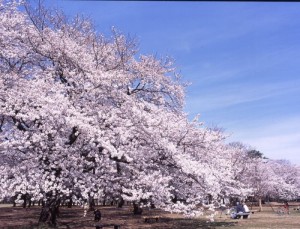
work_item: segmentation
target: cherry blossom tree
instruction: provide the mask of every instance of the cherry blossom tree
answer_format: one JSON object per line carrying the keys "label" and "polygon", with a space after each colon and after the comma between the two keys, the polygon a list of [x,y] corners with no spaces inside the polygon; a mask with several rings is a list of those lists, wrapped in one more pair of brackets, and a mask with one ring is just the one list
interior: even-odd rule
{"label": "cherry blossom tree", "polygon": [[256,150],[251,147],[239,142],[234,142],[227,145],[226,148],[227,153],[223,153],[222,157],[228,156],[226,160],[230,165],[233,182],[231,184],[240,188],[233,188],[228,184],[223,187],[230,188],[230,192],[225,196],[234,197],[240,199],[245,199],[250,196],[252,196],[258,199],[260,211],[262,211],[262,200],[267,196],[288,200],[297,198],[299,194],[298,178],[299,171],[297,166],[293,165],[287,161],[283,160],[274,160],[265,158],[262,153]]}
{"label": "cherry blossom tree", "polygon": [[229,183],[230,176],[223,182],[223,172],[227,173],[228,166],[221,156],[224,136],[220,132],[206,128],[196,120],[190,122],[183,110],[185,85],[181,81],[170,60],[159,60],[150,55],[137,57],[136,44],[114,29],[110,39],[96,32],[90,22],[78,17],[69,21],[62,13],[50,12],[41,7],[36,11],[15,1],[0,1],[0,47],[0,112],[1,184],[0,191],[2,198],[16,194],[19,200],[25,195],[34,200],[44,199],[45,204],[40,216],[40,222],[45,222],[50,219],[51,224],[55,225],[59,205],[65,200],[82,203],[96,198],[103,199],[107,198],[132,201],[139,206],[152,204],[163,209],[190,214],[201,213],[197,206],[205,200],[208,194],[218,196],[221,190],[221,184]]}
{"label": "cherry blossom tree", "polygon": [[[244,163],[243,168],[236,165],[248,158],[243,150],[237,146],[224,144],[225,135],[222,131],[205,127],[197,118],[191,121],[183,111],[185,86],[170,59],[158,59],[151,55],[139,55],[135,41],[113,29],[111,37],[107,38],[97,32],[89,21],[79,17],[69,20],[60,12],[47,10],[41,6],[36,10],[26,3],[0,0],[0,163],[0,198],[10,197],[15,195],[17,199],[43,200],[44,204],[39,221],[55,225],[59,206],[64,201],[83,203],[91,202],[95,199],[128,200],[138,207],[154,205],[162,209],[192,215],[201,214],[203,205],[209,195],[212,208],[220,199],[231,195],[244,196],[254,190],[258,175],[264,175],[263,163]],[[280,174],[280,165],[273,170],[273,174]],[[290,185],[295,182],[287,176],[283,176],[282,180],[289,179]],[[255,173],[250,173],[252,164],[256,166]],[[244,175],[249,177],[245,183]]]}
{"label": "cherry blossom tree", "polygon": [[230,172],[231,173],[227,175],[233,180],[231,182],[224,186],[224,190],[229,189],[224,192],[226,197],[230,197],[244,199],[252,193],[253,191],[252,187],[245,183],[245,179],[248,179],[248,175],[247,173],[249,169],[249,165],[251,162],[249,157],[247,153],[250,147],[240,142],[231,142],[225,146],[225,153],[222,154],[222,158],[226,156],[225,161],[229,164]]}
{"label": "cherry blossom tree", "polygon": [[240,159],[236,159],[236,161],[240,161],[237,166],[239,169],[236,177],[242,184],[250,189],[246,196],[251,195],[258,199],[260,211],[262,211],[262,200],[267,196],[288,200],[294,199],[298,197],[299,193],[297,185],[298,185],[297,179],[298,175],[297,166],[293,165],[287,161],[281,160],[274,160],[265,158],[261,152],[252,149],[240,143],[234,145],[235,147],[239,146],[239,148],[244,152],[239,152],[235,149],[234,152],[239,154]]}
{"label": "cherry blossom tree", "polygon": [[298,178],[300,174],[299,175],[299,170],[298,166],[294,165],[288,161],[286,160],[269,160],[268,163],[269,166],[272,170],[277,180],[276,181],[273,192],[272,191],[271,196],[277,198],[287,200],[293,200],[299,197],[300,193],[299,192],[299,187]]}

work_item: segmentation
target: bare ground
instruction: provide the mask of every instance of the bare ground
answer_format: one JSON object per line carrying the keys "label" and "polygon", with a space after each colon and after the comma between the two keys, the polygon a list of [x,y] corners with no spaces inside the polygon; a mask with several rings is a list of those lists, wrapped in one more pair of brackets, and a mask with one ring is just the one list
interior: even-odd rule
{"label": "bare ground", "polygon": [[[142,216],[133,216],[128,205],[121,209],[120,209],[113,206],[99,208],[102,214],[101,225],[112,225],[104,228],[105,229],[112,229],[114,225],[120,225],[122,229],[147,229],[151,228],[156,229],[196,229],[200,228],[209,229],[234,228],[257,229],[288,229],[300,229],[300,212],[291,209],[291,215],[277,215],[271,208],[266,207],[263,212],[256,212],[248,219],[233,220],[226,215],[215,215],[215,222],[208,222],[208,220],[205,216],[195,219],[189,219],[177,214],[172,214],[156,209],[149,210],[145,209]],[[4,206],[6,207],[0,207],[0,229],[40,229],[49,228],[45,225],[38,225],[37,223],[40,211],[40,207],[34,207],[25,209],[18,207]],[[60,216],[58,219],[58,229],[95,229],[96,224],[93,220],[93,212],[88,212],[87,216],[83,218],[83,209],[79,207],[75,207],[71,208],[61,207],[60,212]],[[160,216],[160,217],[157,223],[155,219],[151,219],[150,222],[144,222],[144,216]]]}

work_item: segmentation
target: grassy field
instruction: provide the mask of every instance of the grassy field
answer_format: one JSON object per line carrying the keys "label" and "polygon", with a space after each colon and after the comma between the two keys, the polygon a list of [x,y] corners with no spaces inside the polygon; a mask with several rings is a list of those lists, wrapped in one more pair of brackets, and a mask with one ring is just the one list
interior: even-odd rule
{"label": "grassy field", "polygon": [[[132,216],[128,206],[118,210],[116,207],[100,207],[102,214],[101,224],[107,225],[117,224],[121,226],[121,229],[147,229],[151,228],[156,229],[196,229],[200,228],[211,229],[232,228],[257,229],[288,229],[286,228],[296,229],[300,229],[300,212],[292,209],[292,207],[289,215],[279,215],[273,211],[270,207],[265,207],[263,212],[256,212],[248,219],[241,219],[235,220],[231,219],[226,215],[215,215],[215,222],[208,222],[208,220],[205,216],[195,219],[189,219],[177,214],[172,214],[155,209],[153,210],[144,210],[143,216]],[[37,229],[48,228],[44,226],[38,226],[37,222],[40,210],[39,206],[26,209],[19,207],[12,208],[11,205],[1,205],[0,210],[0,229]],[[60,217],[58,220],[58,228],[75,229],[95,229],[95,223],[93,220],[93,212],[89,212],[86,217],[83,217],[83,210],[79,207],[74,207],[70,209],[63,207],[60,212]],[[161,217],[157,223],[154,219],[149,222],[145,223],[143,217],[150,215],[158,215]],[[114,227],[104,227],[109,229]]]}

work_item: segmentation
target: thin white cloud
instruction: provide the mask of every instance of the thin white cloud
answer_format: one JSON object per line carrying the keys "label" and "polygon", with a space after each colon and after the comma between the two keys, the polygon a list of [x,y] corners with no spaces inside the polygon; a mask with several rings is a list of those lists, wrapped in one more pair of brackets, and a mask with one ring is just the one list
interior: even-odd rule
{"label": "thin white cloud", "polygon": [[261,100],[282,95],[286,93],[291,93],[295,92],[300,91],[300,79],[295,80],[282,82],[275,82],[271,84],[253,84],[237,83],[229,85],[220,85],[214,88],[210,88],[210,91],[200,91],[196,93],[195,92],[187,97],[187,106],[186,110],[190,111],[194,111],[198,110],[199,113],[211,110],[215,110],[232,106]]}
{"label": "thin white cloud", "polygon": [[[292,61],[296,61],[300,56],[299,50],[300,46],[290,46],[282,48],[277,48],[274,50],[262,52],[257,54],[253,54],[249,53],[247,59],[240,57],[241,58],[233,57],[228,58],[220,62],[196,62],[192,64],[185,65],[183,69],[183,73],[187,75],[191,79],[194,86],[204,86],[208,84],[224,82],[231,79],[241,80],[246,78],[250,75],[257,77],[266,77],[271,78],[272,76],[268,75],[264,75],[267,73],[260,73],[267,69],[268,69],[269,73],[273,67],[284,66]],[[281,77],[287,77],[286,75]]]}

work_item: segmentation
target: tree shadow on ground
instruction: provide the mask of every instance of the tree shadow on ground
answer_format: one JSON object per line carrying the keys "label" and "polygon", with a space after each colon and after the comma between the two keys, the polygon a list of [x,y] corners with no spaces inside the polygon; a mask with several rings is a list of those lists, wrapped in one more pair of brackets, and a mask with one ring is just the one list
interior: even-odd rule
{"label": "tree shadow on ground", "polygon": [[[102,215],[102,219],[100,220],[100,224],[105,225],[120,225],[122,229],[197,229],[201,228],[206,229],[217,229],[234,227],[238,222],[209,222],[203,218],[198,219],[184,218],[180,215],[172,214],[158,210],[145,210],[142,215],[134,216],[129,206],[122,209],[114,207],[98,207],[101,211]],[[45,229],[52,228],[47,225],[38,225],[38,220],[41,209],[40,207],[34,207],[30,209],[14,208],[0,208],[0,229]],[[88,212],[86,217],[83,217],[83,209],[77,205],[71,208],[61,207],[58,219],[58,229],[95,229],[94,212]],[[148,222],[145,222],[145,216],[159,216],[158,222],[154,219]],[[114,228],[112,227],[107,227],[107,229]]]}

